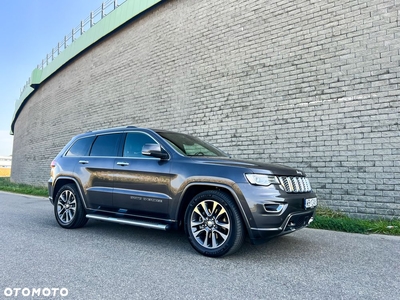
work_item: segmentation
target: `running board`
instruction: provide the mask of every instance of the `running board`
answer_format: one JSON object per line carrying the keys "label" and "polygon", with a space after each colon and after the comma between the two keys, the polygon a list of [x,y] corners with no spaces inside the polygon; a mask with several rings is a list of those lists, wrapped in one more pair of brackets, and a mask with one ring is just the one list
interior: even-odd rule
{"label": "running board", "polygon": [[122,218],[118,218],[106,216],[97,215],[91,214],[87,214],[85,218],[92,219],[103,221],[111,222],[128,225],[138,226],[142,227],[147,228],[162,230],[166,230],[170,229],[168,224],[164,224],[154,223],[143,221],[133,220]]}

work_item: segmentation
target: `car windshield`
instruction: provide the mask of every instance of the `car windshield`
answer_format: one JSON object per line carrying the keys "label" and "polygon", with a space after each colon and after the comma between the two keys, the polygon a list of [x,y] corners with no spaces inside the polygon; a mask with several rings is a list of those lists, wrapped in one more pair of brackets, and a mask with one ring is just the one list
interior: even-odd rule
{"label": "car windshield", "polygon": [[166,132],[160,131],[162,132],[156,132],[178,152],[186,156],[209,156],[228,157],[228,155],[223,152],[215,147],[195,137],[188,135],[179,133],[171,132]]}

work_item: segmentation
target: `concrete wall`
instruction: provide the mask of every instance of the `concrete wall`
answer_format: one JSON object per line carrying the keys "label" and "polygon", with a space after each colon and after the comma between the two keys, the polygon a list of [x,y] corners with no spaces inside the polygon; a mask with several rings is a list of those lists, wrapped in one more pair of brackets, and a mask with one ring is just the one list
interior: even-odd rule
{"label": "concrete wall", "polygon": [[200,136],[236,157],[287,164],[306,171],[322,203],[358,217],[400,217],[400,141],[399,128],[400,38],[399,19],[400,1],[394,0],[292,1],[288,0],[272,1],[248,0],[221,1],[169,0],[137,18],[76,58],[40,86],[24,107],[15,123],[12,180],[39,185],[46,185],[51,160],[72,136],[83,131],[127,124],[176,130]]}

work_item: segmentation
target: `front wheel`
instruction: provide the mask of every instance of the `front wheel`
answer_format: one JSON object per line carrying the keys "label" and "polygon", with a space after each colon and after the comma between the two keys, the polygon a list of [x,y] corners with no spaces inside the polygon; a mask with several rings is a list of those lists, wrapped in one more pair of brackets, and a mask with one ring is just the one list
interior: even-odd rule
{"label": "front wheel", "polygon": [[85,210],[83,206],[82,201],[74,184],[68,184],[61,187],[56,196],[56,200],[54,204],[54,211],[55,217],[58,223],[61,227],[70,229],[74,228],[78,228],[84,226],[88,220],[85,215]]}
{"label": "front wheel", "polygon": [[195,196],[190,202],[186,210],[185,217],[185,231],[191,244],[196,251],[206,256],[215,257],[231,254],[237,251],[243,243],[245,232],[240,213],[235,203],[229,195],[221,191],[210,190],[201,193]]}

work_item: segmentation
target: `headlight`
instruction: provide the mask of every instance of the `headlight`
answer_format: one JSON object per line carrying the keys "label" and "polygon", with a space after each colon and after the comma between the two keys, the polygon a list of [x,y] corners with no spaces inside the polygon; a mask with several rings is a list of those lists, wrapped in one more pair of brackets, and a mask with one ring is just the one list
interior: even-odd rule
{"label": "headlight", "polygon": [[260,185],[267,186],[273,184],[279,184],[278,178],[277,177],[272,175],[258,174],[245,174],[246,177],[249,182],[254,185]]}

